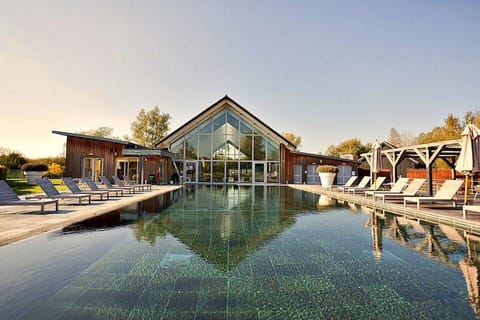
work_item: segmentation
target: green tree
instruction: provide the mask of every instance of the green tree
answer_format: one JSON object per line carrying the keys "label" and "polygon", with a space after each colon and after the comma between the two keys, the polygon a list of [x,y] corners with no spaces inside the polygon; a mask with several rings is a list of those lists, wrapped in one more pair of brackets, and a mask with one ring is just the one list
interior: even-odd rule
{"label": "green tree", "polygon": [[294,133],[290,132],[282,132],[282,136],[287,140],[296,146],[296,149],[299,149],[301,146],[301,142],[302,138],[300,136],[296,136]]}
{"label": "green tree", "polygon": [[113,136],[113,128],[107,127],[97,127],[99,128],[82,131],[78,132],[78,133],[91,136],[107,138],[112,138],[116,139],[118,137]]}
{"label": "green tree", "polygon": [[369,152],[371,148],[371,143],[367,143],[366,145],[363,145],[360,140],[356,138],[351,138],[353,139],[346,140],[342,142],[337,146],[331,145],[327,148],[327,155],[339,157],[343,155],[353,155],[358,157],[363,153]]}
{"label": "green tree", "polygon": [[449,114],[444,120],[443,126],[437,126],[433,128],[430,132],[422,133],[419,134],[416,140],[416,144],[423,144],[441,141],[451,140],[460,138],[462,129],[459,118],[453,116],[453,114]]}
{"label": "green tree", "polygon": [[159,107],[155,106],[153,109],[147,112],[142,108],[137,116],[135,121],[131,125],[133,140],[137,143],[144,146],[148,147],[153,148],[158,141],[166,135],[169,130],[169,125],[170,115],[167,113],[161,113]]}
{"label": "green tree", "polygon": [[24,164],[28,161],[27,160],[21,153],[17,152],[8,152],[10,153],[0,155],[0,165],[2,165],[10,169],[18,169]]}

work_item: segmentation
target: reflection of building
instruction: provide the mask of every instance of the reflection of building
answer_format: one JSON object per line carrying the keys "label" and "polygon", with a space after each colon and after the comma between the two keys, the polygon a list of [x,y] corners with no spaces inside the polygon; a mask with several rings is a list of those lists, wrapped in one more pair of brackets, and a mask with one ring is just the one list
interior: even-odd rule
{"label": "reflection of building", "polygon": [[[273,187],[255,187],[253,191],[248,187],[240,187],[228,186],[216,187],[198,186],[193,188],[187,196],[182,198],[152,221],[141,227],[145,235],[138,236],[154,242],[155,236],[154,232],[158,230],[160,236],[170,233],[187,246],[221,271],[226,271],[237,265],[249,255],[267,242],[275,237],[295,222],[295,215],[288,207],[288,202],[279,200],[292,197],[283,193],[296,191]],[[198,199],[209,199],[203,203]]]}
{"label": "reflection of building", "polygon": [[317,164],[331,164],[339,167],[339,178],[348,178],[357,167],[357,161],[332,157],[302,153],[295,151],[296,147],[282,136],[226,95],[201,113],[160,141],[156,147],[163,149],[168,149],[174,154],[175,162],[185,181],[196,183],[219,184],[229,183],[248,184],[311,183],[319,183],[318,175],[315,171]]}

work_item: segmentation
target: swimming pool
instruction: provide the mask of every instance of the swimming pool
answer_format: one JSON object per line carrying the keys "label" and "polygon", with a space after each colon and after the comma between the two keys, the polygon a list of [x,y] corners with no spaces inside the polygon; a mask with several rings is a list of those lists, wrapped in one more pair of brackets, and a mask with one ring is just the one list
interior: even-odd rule
{"label": "swimming pool", "polygon": [[156,198],[97,219],[0,248],[0,315],[6,319],[161,319],[468,319],[474,319],[479,302],[475,298],[475,284],[478,291],[476,252],[453,229],[414,222],[388,214],[379,214],[353,205],[343,204],[308,193],[283,187],[214,187],[200,186],[186,191],[182,197],[165,209]]}

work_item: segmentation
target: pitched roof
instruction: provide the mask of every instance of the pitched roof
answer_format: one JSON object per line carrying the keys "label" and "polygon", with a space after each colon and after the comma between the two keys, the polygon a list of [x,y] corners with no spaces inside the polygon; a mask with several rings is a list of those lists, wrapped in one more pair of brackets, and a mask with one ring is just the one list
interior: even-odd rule
{"label": "pitched roof", "polygon": [[261,130],[265,134],[284,144],[289,148],[293,150],[297,147],[280,134],[262,121],[227,95],[226,95],[198,114],[189,121],[156,143],[156,147],[165,147],[170,143],[176,140],[193,129],[207,119],[222,110],[228,106],[239,114],[243,118],[249,121]]}

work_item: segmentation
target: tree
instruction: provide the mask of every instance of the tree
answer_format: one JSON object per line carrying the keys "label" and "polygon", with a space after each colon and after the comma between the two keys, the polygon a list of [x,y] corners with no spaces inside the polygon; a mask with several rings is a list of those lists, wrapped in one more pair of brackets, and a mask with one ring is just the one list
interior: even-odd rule
{"label": "tree", "polygon": [[24,164],[28,161],[27,160],[21,153],[17,152],[8,152],[10,153],[0,155],[0,165],[2,165],[10,169],[18,169]]}
{"label": "tree", "polygon": [[113,136],[113,128],[107,127],[97,127],[99,128],[82,131],[78,132],[78,133],[91,136],[107,138],[117,138]]}
{"label": "tree", "polygon": [[153,148],[158,141],[166,135],[169,130],[169,125],[170,115],[167,113],[161,113],[159,107],[155,106],[153,109],[147,112],[142,108],[137,116],[135,121],[131,125],[132,132],[134,141],[139,144],[151,148]]}
{"label": "tree", "polygon": [[366,145],[363,145],[360,140],[356,138],[351,138],[353,139],[346,140],[340,143],[338,146],[330,145],[327,150],[327,155],[339,157],[343,155],[349,155],[360,156],[360,154],[368,152],[371,150],[371,143],[367,143]]}
{"label": "tree", "polygon": [[444,120],[444,125],[435,127],[429,132],[419,134],[416,140],[416,144],[424,144],[434,142],[450,140],[456,139],[460,138],[461,134],[461,126],[459,118],[453,116],[453,114],[449,114]]}
{"label": "tree", "polygon": [[402,142],[401,137],[399,133],[395,128],[391,128],[389,137],[388,142],[395,146],[399,147],[402,146]]}
{"label": "tree", "polygon": [[301,147],[301,138],[300,136],[296,136],[294,133],[288,132],[282,132],[282,135],[283,137],[297,147],[295,148],[298,149]]}

